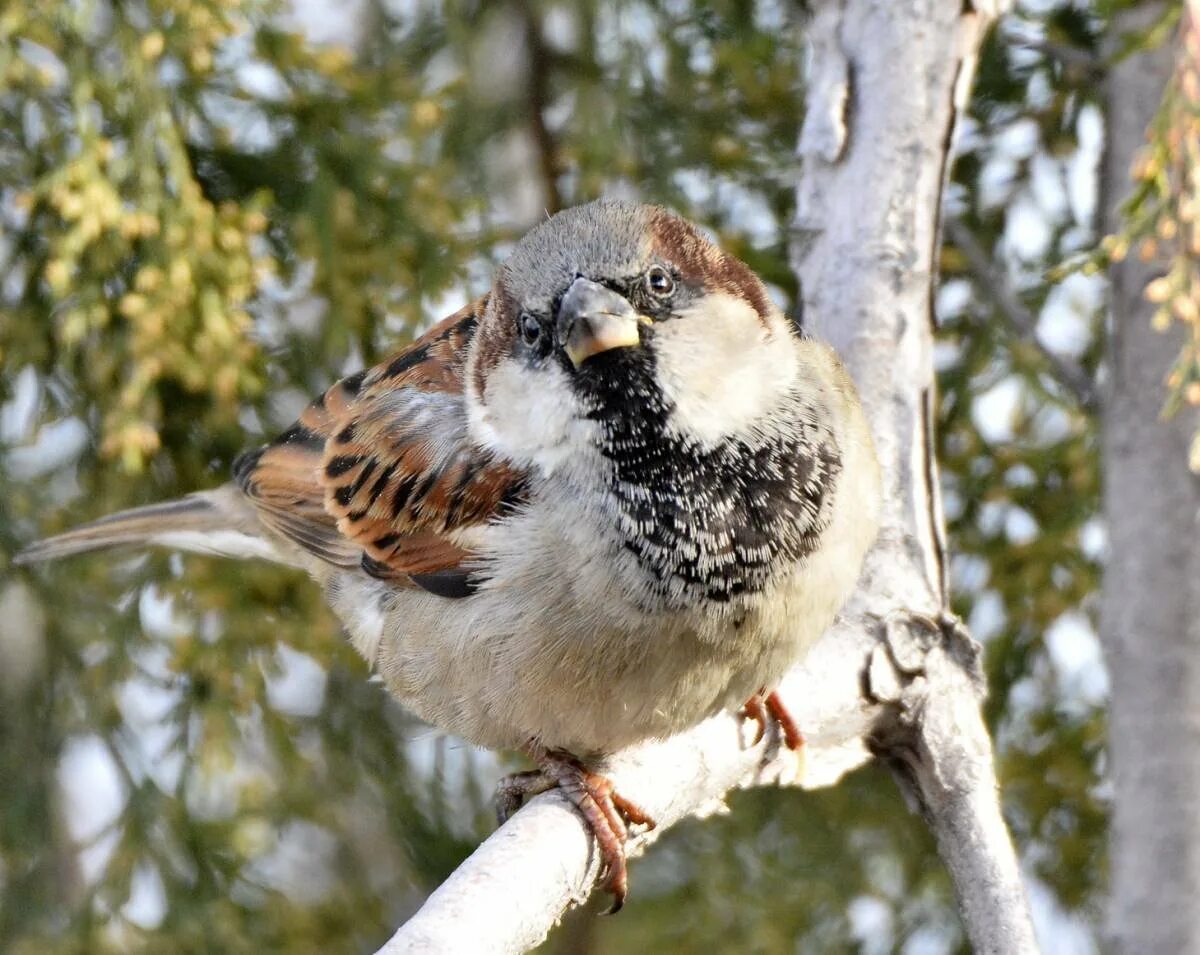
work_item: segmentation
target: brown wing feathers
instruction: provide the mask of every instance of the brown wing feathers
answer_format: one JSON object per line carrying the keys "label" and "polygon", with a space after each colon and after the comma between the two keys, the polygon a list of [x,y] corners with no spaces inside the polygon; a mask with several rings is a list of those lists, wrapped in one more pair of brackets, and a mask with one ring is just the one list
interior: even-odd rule
{"label": "brown wing feathers", "polygon": [[256,507],[264,524],[322,559],[339,566],[354,566],[362,558],[359,548],[338,533],[335,520],[325,511],[323,491],[319,478],[325,443],[335,421],[334,414],[342,414],[357,393],[366,374],[360,373],[337,383],[307,407],[295,424],[271,444],[242,455],[234,464],[233,475],[235,482]]}
{"label": "brown wing feathers", "polygon": [[367,569],[377,575],[426,574],[458,566],[469,556],[454,532],[485,522],[500,510],[520,476],[492,459],[469,442],[463,385],[467,345],[484,302],[480,302],[435,327],[412,349],[371,370],[359,400],[349,407],[326,446],[323,475],[326,510],[336,518],[339,531],[364,549]]}
{"label": "brown wing feathers", "polygon": [[329,562],[347,567],[359,563],[372,575],[396,580],[413,574],[421,585],[449,596],[464,596],[463,584],[446,576],[470,558],[460,532],[493,518],[520,497],[523,476],[494,460],[468,440],[463,385],[467,346],[487,300],[483,298],[449,317],[405,350],[367,372],[340,381],[309,406],[291,429],[270,445],[243,457],[235,467],[235,480],[260,511],[263,520],[282,535]]}

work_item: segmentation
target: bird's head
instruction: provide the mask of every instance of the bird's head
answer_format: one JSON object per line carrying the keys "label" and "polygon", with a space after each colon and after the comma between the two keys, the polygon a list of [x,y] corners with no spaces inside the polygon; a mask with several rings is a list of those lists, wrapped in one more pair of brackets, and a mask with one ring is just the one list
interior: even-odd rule
{"label": "bird's head", "polygon": [[569,464],[613,434],[642,419],[692,447],[707,448],[758,425],[798,374],[794,332],[755,274],[743,262],[719,249],[691,224],[662,208],[621,201],[603,200],[563,211],[537,226],[519,242],[498,275],[472,347],[468,385],[473,421],[482,440],[507,459],[548,472]]}

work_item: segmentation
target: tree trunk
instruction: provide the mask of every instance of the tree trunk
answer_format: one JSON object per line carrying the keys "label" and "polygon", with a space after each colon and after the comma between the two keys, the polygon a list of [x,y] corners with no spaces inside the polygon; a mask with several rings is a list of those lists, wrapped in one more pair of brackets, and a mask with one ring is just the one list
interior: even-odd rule
{"label": "tree trunk", "polygon": [[[1200,481],[1188,468],[1188,444],[1199,423],[1194,412],[1161,421],[1166,376],[1184,341],[1180,325],[1164,335],[1151,329],[1152,306],[1142,297],[1143,288],[1162,268],[1130,258],[1112,268],[1112,325],[1108,364],[1110,379],[1103,410],[1104,507],[1110,543],[1101,610],[1101,634],[1112,684],[1109,733],[1114,799],[1110,849],[1112,898],[1107,929],[1114,952],[1200,952],[1200,675],[1200,550],[1196,519],[1200,511]],[[1129,190],[1129,168],[1160,102],[1173,62],[1173,44],[1118,61],[1108,77],[1106,91],[1109,132],[1102,186],[1110,232],[1121,228],[1119,206]],[[1118,16],[1113,36],[1150,24],[1163,8],[1156,3]]]}

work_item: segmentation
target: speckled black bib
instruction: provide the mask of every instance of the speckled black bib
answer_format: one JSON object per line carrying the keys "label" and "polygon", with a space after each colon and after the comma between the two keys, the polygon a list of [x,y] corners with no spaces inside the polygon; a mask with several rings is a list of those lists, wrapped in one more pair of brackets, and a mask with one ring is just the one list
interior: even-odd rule
{"label": "speckled black bib", "polygon": [[609,356],[585,366],[581,382],[595,403],[589,416],[604,426],[602,453],[612,464],[608,482],[617,513],[620,540],[654,582],[653,589],[668,607],[692,606],[703,601],[726,603],[740,595],[760,592],[782,572],[813,551],[828,521],[831,492],[841,468],[840,453],[830,433],[812,422],[819,419],[794,395],[794,412],[781,421],[779,431],[725,442],[708,451],[667,432],[671,408],[655,384],[652,357],[641,351]]}

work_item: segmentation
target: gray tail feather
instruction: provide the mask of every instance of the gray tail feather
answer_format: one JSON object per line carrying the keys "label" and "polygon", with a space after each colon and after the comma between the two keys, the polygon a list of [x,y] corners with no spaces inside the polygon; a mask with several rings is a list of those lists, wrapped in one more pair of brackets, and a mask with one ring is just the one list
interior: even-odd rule
{"label": "gray tail feather", "polygon": [[[251,543],[257,536],[247,526],[243,509],[231,506],[229,489],[223,488],[211,492],[202,492],[167,502],[121,511],[32,544],[14,556],[15,564],[26,564],[47,561],[118,545],[143,545],[162,544],[190,550],[224,553],[242,557],[242,548],[205,545],[205,535],[232,534]],[[185,542],[190,539],[197,542],[193,547]],[[267,548],[266,541],[254,541]]]}

